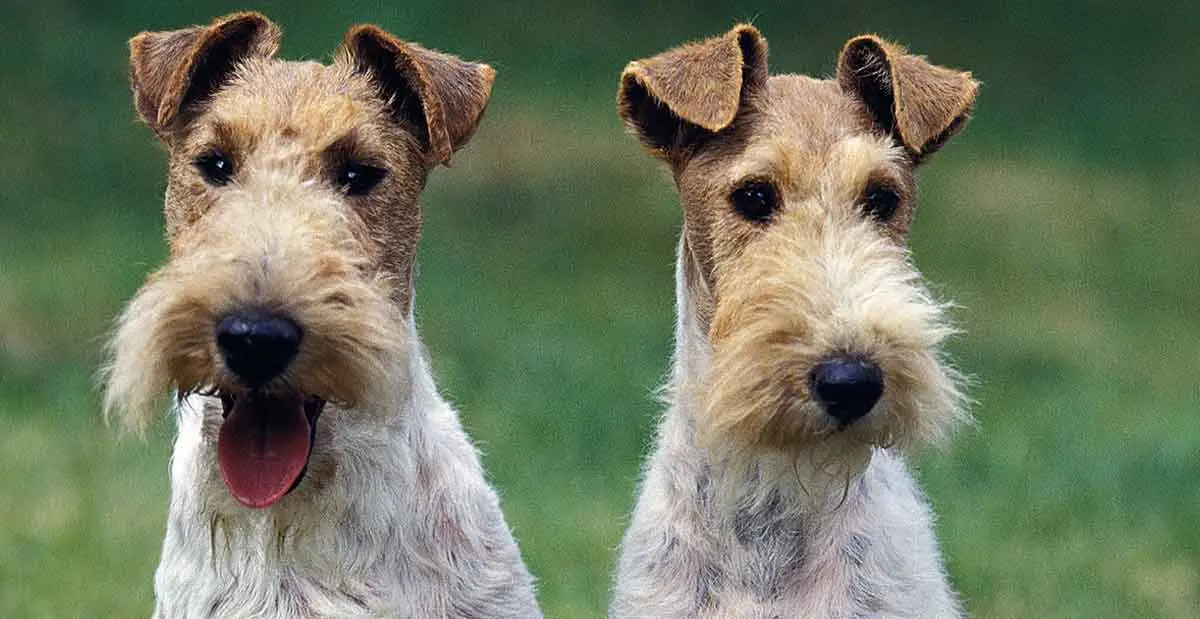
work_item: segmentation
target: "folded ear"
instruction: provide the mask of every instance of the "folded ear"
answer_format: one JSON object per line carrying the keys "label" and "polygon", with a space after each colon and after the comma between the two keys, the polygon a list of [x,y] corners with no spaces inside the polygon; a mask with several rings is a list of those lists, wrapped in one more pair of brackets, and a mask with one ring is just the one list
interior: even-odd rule
{"label": "folded ear", "polygon": [[687,146],[706,133],[715,133],[729,126],[736,117],[747,95],[765,86],[768,73],[766,41],[753,26],[743,24],[735,27],[724,35],[677,47],[653,57],[628,63],[621,76],[617,100],[619,113],[627,126],[634,131],[645,145],[661,156],[667,156]]}
{"label": "folded ear", "polygon": [[489,65],[463,61],[456,57],[402,41],[373,25],[357,25],[346,33],[340,55],[375,82],[384,98],[388,100],[398,119],[409,122],[416,128],[430,164],[448,163],[454,151],[466,144],[476,129],[490,98],[495,72]]}
{"label": "folded ear", "polygon": [[189,107],[208,98],[226,82],[241,61],[252,56],[270,57],[278,50],[280,30],[262,15],[255,13],[238,13],[218,19],[208,26],[197,26],[179,30],[141,33],[130,40],[130,76],[138,115],[159,135],[163,136],[187,121]]}
{"label": "folded ear", "polygon": [[894,135],[918,161],[937,150],[965,125],[980,85],[967,73],[931,64],[924,57],[908,54],[904,48],[872,35],[863,35],[850,40],[841,53],[838,64],[837,79],[842,88],[860,98],[866,105],[877,124]]}

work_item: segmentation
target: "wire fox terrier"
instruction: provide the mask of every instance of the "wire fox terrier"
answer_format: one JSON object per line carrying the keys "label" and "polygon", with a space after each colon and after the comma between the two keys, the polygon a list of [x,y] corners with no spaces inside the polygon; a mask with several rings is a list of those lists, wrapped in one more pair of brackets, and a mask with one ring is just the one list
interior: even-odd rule
{"label": "wire fox terrier", "polygon": [[170,161],[164,208],[170,261],[149,278],[118,320],[107,368],[106,408],[134,428],[143,428],[159,411],[161,393],[178,392],[178,435],[170,469],[172,493],[160,567],[155,576],[156,617],[252,616],[539,617],[532,581],[473,448],[452,409],[438,394],[413,325],[413,270],[420,223],[418,199],[428,173],[470,138],[490,97],[494,70],[400,40],[371,25],[351,28],[331,65],[276,60],[280,30],[262,15],[241,12],[200,27],[139,34],[130,41],[132,85],[137,112],[166,146]]}
{"label": "wire fox terrier", "polygon": [[617,568],[612,617],[628,617],[956,617],[962,614],[937,551],[931,512],[897,450],[940,438],[965,415],[958,375],[942,361],[939,347],[951,333],[942,304],[931,298],[910,260],[906,241],[915,206],[914,168],[964,125],[979,87],[969,74],[940,67],[874,36],[855,37],[841,52],[835,79],[820,80],[798,75],[768,75],[766,42],[755,28],[741,24],[726,34],[628,64],[621,78],[617,105],[626,124],[671,170],[685,212],[677,263],[678,314],[673,372],[667,390],[669,407],[661,421]]}

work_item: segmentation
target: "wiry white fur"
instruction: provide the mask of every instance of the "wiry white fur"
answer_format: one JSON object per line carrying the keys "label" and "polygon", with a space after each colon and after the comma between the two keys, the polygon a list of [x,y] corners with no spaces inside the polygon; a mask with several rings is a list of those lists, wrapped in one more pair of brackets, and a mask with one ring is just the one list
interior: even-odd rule
{"label": "wiry white fur", "polygon": [[541,616],[533,596],[532,582],[500,510],[497,496],[485,481],[479,459],[450,406],[436,392],[428,366],[415,345],[407,357],[397,360],[396,372],[411,374],[411,391],[388,405],[395,408],[385,416],[364,411],[327,410],[322,416],[306,481],[276,504],[263,510],[249,510],[233,502],[216,469],[215,438],[221,419],[220,405],[210,398],[192,395],[177,408],[179,431],[171,467],[172,500],[162,558],[155,580],[157,617],[535,617]]}
{"label": "wiry white fur", "polygon": [[[753,449],[736,441],[723,442],[718,433],[702,441],[697,432],[697,420],[721,411],[709,410],[713,347],[699,317],[695,297],[710,298],[701,278],[686,272],[696,267],[685,241],[681,241],[677,269],[678,315],[673,373],[668,390],[669,406],[660,423],[655,448],[645,468],[640,497],[621,547],[611,614],[613,618],[727,617],[732,618],[955,618],[963,614],[947,580],[933,532],[933,515],[900,456],[893,449],[870,445],[871,438],[890,434],[883,427],[867,430],[864,440],[825,433],[825,440],[801,440],[799,449]],[[840,263],[834,251],[821,276],[794,275],[815,289],[801,294],[830,295],[845,302],[845,293],[893,295],[909,310],[928,299],[909,287],[915,278],[875,282],[886,290],[835,289],[853,279],[837,276],[870,266],[851,257]],[[935,386],[933,401],[947,409],[934,412],[947,424],[960,416],[961,397],[949,382]],[[823,317],[819,326],[849,336],[871,324],[845,316],[846,304],[842,302],[842,313]],[[893,254],[900,261],[892,273],[908,270],[901,251]],[[915,430],[925,439],[941,433],[932,427]],[[862,421],[886,425],[875,411]],[[923,325],[934,330],[943,328],[935,321]],[[820,285],[822,277],[836,288]],[[809,427],[796,431],[821,433]]]}

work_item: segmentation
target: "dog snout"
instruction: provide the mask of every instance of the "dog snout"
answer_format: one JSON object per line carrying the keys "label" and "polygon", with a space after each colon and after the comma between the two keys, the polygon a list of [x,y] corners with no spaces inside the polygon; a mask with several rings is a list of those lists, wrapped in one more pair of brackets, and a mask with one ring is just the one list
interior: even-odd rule
{"label": "dog snout", "polygon": [[216,341],[222,357],[228,369],[249,388],[253,389],[261,386],[283,373],[297,354],[303,333],[299,325],[287,317],[254,310],[238,310],[225,315],[218,321],[216,329]]}
{"label": "dog snout", "polygon": [[867,414],[878,401],[884,391],[884,376],[880,367],[872,361],[858,357],[846,356],[838,356],[821,362],[811,372],[811,391],[814,398],[822,407],[826,413],[835,419],[842,425],[848,425]]}

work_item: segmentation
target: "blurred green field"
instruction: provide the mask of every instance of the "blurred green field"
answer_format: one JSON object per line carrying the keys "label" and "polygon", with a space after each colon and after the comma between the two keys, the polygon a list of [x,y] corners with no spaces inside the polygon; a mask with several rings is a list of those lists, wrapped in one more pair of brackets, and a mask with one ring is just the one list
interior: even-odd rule
{"label": "blurred green field", "polygon": [[[828,74],[842,41],[860,31],[879,31],[942,63],[971,69],[985,83],[972,125],[922,171],[922,205],[912,240],[917,263],[941,294],[960,303],[955,358],[975,379],[977,425],[960,433],[946,449],[920,454],[918,472],[940,516],[939,531],[955,583],[975,617],[1200,617],[1200,320],[1200,197],[1200,127],[1194,111],[1200,96],[1200,23],[1185,3],[861,2],[836,8],[764,0],[757,4],[619,2],[591,9],[562,3],[282,3],[257,6],[285,28],[284,55],[327,59],[347,25],[370,20],[406,38],[490,62],[500,71],[488,118],[452,168],[436,172],[427,191],[416,311],[440,383],[480,446],[551,617],[601,617],[611,568],[657,408],[650,394],[666,371],[673,315],[672,254],[680,218],[668,177],[623,132],[612,106],[617,74],[625,62],[750,19],[769,37],[774,71]],[[125,39],[138,31],[202,22],[240,6],[221,1],[194,7],[46,0],[0,7],[0,618],[146,616],[166,510],[170,423],[162,423],[147,441],[121,440],[100,422],[92,378],[106,326],[164,253],[160,230],[163,157],[132,113],[127,90]]]}

